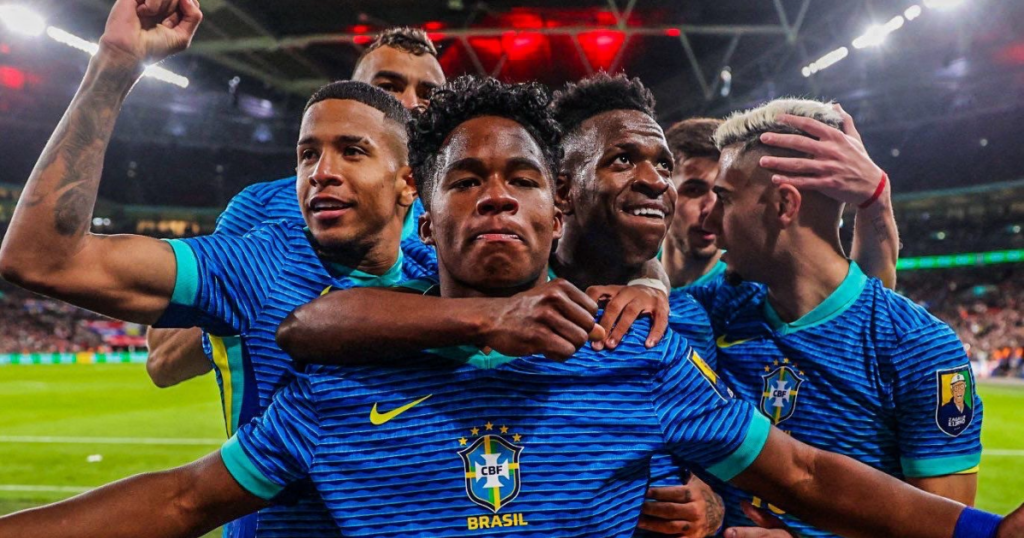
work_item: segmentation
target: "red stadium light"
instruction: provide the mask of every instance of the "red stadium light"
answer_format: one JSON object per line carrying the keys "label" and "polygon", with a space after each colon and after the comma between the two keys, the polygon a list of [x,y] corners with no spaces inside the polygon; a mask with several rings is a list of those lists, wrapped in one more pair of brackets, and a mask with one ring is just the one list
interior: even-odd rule
{"label": "red stadium light", "polygon": [[357,45],[367,45],[371,43],[372,39],[370,36],[362,35],[358,35],[353,38],[353,42]]}
{"label": "red stadium light", "polygon": [[0,66],[0,86],[17,90],[24,88],[26,81],[26,74],[22,71],[16,68],[8,66]]}
{"label": "red stadium light", "polygon": [[618,26],[618,21],[615,15],[609,11],[597,11],[596,16],[597,24],[601,26]]}
{"label": "red stadium light", "polygon": [[621,49],[625,40],[625,33],[618,31],[598,30],[578,34],[579,41],[591,65],[597,69],[610,69]]}
{"label": "red stadium light", "polygon": [[362,25],[356,25],[352,27],[352,29],[353,33],[362,34],[366,33],[370,31],[370,27],[368,25],[364,25],[360,24]]}
{"label": "red stadium light", "polygon": [[470,44],[477,52],[496,58],[502,56],[503,50],[502,39],[497,37],[472,37],[468,39]]}
{"label": "red stadium light", "polygon": [[997,61],[1005,64],[1016,65],[1024,65],[1024,42],[1020,42],[1009,45],[997,54]]}
{"label": "red stadium light", "polygon": [[436,42],[440,41],[445,39],[445,35],[444,33],[434,32],[430,32],[432,33],[428,33],[428,37],[431,41]]}
{"label": "red stadium light", "polygon": [[665,35],[667,36],[674,37],[678,37],[681,35],[681,31],[677,28],[670,28],[665,31]]}
{"label": "red stadium light", "polygon": [[531,12],[519,10],[514,10],[505,17],[507,24],[516,29],[539,29],[545,26],[543,18],[538,14]]}
{"label": "red stadium light", "polygon": [[428,31],[435,31],[440,30],[444,28],[444,24],[438,21],[431,21],[424,23],[423,28]]}
{"label": "red stadium light", "polygon": [[545,43],[546,38],[543,34],[524,32],[519,33],[513,32],[506,32],[502,37],[502,46],[509,59],[514,61],[524,59],[539,52]]}

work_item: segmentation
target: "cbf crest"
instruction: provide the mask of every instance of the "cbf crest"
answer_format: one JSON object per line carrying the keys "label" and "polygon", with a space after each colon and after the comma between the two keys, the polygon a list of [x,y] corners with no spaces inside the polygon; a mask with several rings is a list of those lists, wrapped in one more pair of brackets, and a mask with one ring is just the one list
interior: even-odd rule
{"label": "cbf crest", "polygon": [[761,376],[763,380],[763,389],[760,407],[761,412],[771,419],[772,423],[776,425],[791,417],[795,410],[800,387],[804,380],[800,372],[794,365],[790,365],[788,359],[784,359],[781,367],[776,360],[776,367],[773,371],[767,365],[765,369],[769,372]]}
{"label": "cbf crest", "polygon": [[[487,422],[482,436],[479,428],[472,428],[472,442],[465,438],[459,439],[460,444],[468,447],[458,452],[464,464],[466,492],[470,500],[476,504],[496,514],[519,495],[521,484],[520,455],[524,447],[514,444],[522,438],[519,434],[510,435],[512,442],[494,430],[495,425]],[[508,427],[502,425],[499,430],[501,434],[508,434]],[[495,433],[485,433],[491,430]]]}

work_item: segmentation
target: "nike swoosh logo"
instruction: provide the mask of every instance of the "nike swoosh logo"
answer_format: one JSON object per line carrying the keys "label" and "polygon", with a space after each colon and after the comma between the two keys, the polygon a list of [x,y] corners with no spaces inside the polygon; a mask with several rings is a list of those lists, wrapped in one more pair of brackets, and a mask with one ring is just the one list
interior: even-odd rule
{"label": "nike swoosh logo", "polygon": [[425,401],[433,395],[427,395],[427,396],[395,409],[386,413],[379,413],[377,409],[377,404],[375,403],[370,413],[370,422],[374,425],[379,426],[388,422],[403,413]]}
{"label": "nike swoosh logo", "polygon": [[753,339],[747,339],[730,342],[726,340],[726,336],[722,334],[716,341],[717,348],[724,349],[745,343],[750,341]]}

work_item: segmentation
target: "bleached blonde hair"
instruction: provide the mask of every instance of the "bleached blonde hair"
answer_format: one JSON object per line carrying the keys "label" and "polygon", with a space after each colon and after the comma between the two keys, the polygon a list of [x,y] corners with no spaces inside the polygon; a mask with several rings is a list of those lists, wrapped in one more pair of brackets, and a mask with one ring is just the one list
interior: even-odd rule
{"label": "bleached blonde hair", "polygon": [[774,100],[754,109],[736,112],[729,116],[715,132],[714,141],[719,150],[735,144],[744,144],[744,151],[759,144],[760,135],[766,132],[809,135],[804,132],[777,121],[779,114],[786,114],[811,118],[841,130],[844,126],[841,114],[833,108],[832,103],[806,99],[784,98]]}

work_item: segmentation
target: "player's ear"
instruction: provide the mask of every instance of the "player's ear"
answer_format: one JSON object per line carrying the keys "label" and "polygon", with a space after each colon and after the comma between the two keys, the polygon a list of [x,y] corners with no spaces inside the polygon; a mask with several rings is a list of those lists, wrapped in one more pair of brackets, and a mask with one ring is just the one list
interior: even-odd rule
{"label": "player's ear", "polygon": [[410,207],[414,202],[417,195],[417,190],[411,167],[405,166],[400,169],[396,175],[396,181],[397,203],[403,207]]}
{"label": "player's ear", "polygon": [[562,215],[571,215],[573,211],[571,196],[571,183],[570,176],[567,171],[562,171],[556,176],[555,195],[555,200],[556,208],[560,211]]}
{"label": "player's ear", "polygon": [[796,222],[802,203],[802,196],[797,188],[788,184],[783,184],[777,187],[778,191],[778,216],[782,227],[787,227]]}
{"label": "player's ear", "polygon": [[424,244],[434,246],[435,242],[432,233],[432,224],[430,211],[429,209],[423,212],[419,218],[418,229],[421,240]]}
{"label": "player's ear", "polygon": [[554,207],[553,224],[553,239],[556,240],[560,239],[563,235],[564,231],[564,213],[557,207]]}

